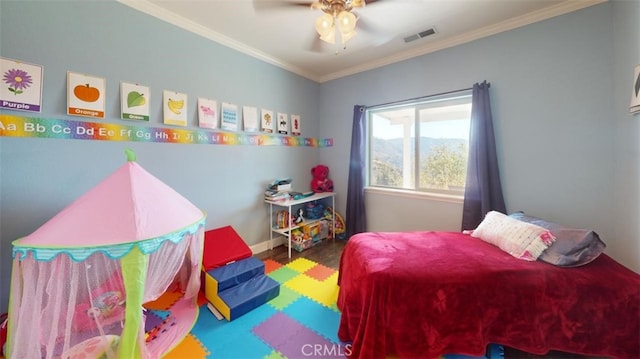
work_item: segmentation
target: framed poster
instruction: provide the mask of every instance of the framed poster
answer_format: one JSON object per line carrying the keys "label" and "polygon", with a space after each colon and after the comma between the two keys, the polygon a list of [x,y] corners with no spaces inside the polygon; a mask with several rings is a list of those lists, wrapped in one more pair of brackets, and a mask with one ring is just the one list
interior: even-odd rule
{"label": "framed poster", "polygon": [[261,131],[269,133],[273,133],[273,111],[266,109],[262,109],[261,112]]}
{"label": "framed poster", "polygon": [[221,112],[221,129],[228,131],[238,131],[238,105],[223,102]]}
{"label": "framed poster", "polygon": [[38,65],[29,64],[18,61],[0,57],[0,73],[2,73],[2,85],[0,88],[0,108],[15,110],[34,112],[41,112],[42,101],[43,67]]}
{"label": "framed poster", "polygon": [[104,78],[67,71],[67,114],[69,115],[96,118],[105,118],[106,79]]}
{"label": "framed poster", "polygon": [[182,126],[187,126],[187,94],[170,91],[165,90],[163,92],[163,108],[164,124]]}
{"label": "framed poster", "polygon": [[640,65],[637,65],[634,71],[633,84],[631,100],[630,107],[631,114],[640,113]]}
{"label": "framed poster", "polygon": [[150,99],[150,91],[149,87],[136,84],[121,82],[121,119],[149,121],[150,117],[150,111],[149,107]]}
{"label": "framed poster", "polygon": [[258,125],[258,120],[257,107],[245,106],[243,108],[243,123],[244,131],[251,132],[257,132],[259,128]]}
{"label": "framed poster", "polygon": [[278,112],[277,117],[277,122],[278,134],[288,135],[289,130],[288,116],[286,113],[282,113]]}
{"label": "framed poster", "polygon": [[301,134],[301,130],[300,115],[291,115],[291,129],[292,135],[296,136],[300,136]]}
{"label": "framed poster", "polygon": [[214,129],[218,128],[218,110],[217,101],[215,100],[203,98],[198,98],[198,109],[199,127],[204,128]]}

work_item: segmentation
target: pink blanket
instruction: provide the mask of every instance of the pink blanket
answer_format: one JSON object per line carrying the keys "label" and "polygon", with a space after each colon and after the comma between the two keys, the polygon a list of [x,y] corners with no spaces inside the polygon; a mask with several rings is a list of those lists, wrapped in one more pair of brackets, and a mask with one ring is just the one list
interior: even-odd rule
{"label": "pink blanket", "polygon": [[338,306],[342,313],[338,334],[340,339],[350,343],[351,358],[382,358],[388,355],[415,358],[433,358],[445,353],[483,355],[488,343],[497,343],[535,354],[542,354],[554,350],[591,355],[601,355],[622,358],[640,358],[640,276],[603,254],[590,264],[574,268],[563,268],[540,262],[527,262],[513,257],[494,246],[460,233],[446,232],[401,232],[395,233],[361,233],[350,238],[342,253],[338,283],[340,287]]}

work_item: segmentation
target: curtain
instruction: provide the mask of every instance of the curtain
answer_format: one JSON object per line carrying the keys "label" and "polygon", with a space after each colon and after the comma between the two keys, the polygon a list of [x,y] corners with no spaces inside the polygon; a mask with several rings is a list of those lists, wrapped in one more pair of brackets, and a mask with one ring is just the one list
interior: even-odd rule
{"label": "curtain", "polygon": [[487,212],[494,210],[505,213],[506,209],[501,187],[492,118],[489,93],[490,84],[485,81],[480,84],[476,83],[473,87],[469,147],[469,156],[463,209],[462,230],[475,229],[482,220]]}
{"label": "curtain", "polygon": [[347,197],[346,214],[346,228],[347,238],[357,233],[366,232],[366,218],[364,198],[366,147],[365,149],[366,129],[366,123],[365,106],[355,105],[354,110],[352,134]]}

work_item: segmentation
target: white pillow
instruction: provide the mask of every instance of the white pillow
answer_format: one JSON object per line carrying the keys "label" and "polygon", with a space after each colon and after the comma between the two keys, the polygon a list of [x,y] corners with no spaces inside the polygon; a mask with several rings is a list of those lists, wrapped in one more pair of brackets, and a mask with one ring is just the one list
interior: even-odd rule
{"label": "white pillow", "polygon": [[517,258],[530,261],[535,261],[555,240],[555,236],[548,230],[542,227],[515,219],[496,211],[489,211],[476,229],[472,231],[471,236],[492,244],[498,247],[504,251]]}

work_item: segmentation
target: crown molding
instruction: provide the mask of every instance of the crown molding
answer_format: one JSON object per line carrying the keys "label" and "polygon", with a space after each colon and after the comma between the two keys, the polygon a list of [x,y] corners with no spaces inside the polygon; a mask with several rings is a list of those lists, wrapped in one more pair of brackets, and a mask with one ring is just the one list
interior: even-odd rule
{"label": "crown molding", "polygon": [[567,1],[517,17],[513,18],[463,34],[439,41],[435,41],[420,47],[393,55],[379,60],[368,62],[358,66],[349,68],[320,77],[317,81],[321,83],[388,65],[466,43],[503,32],[562,15],[595,5],[609,1],[607,0],[567,0]]}
{"label": "crown molding", "polygon": [[317,76],[289,63],[284,62],[235,40],[207,28],[185,18],[174,14],[145,0],[115,0],[118,2],[198,35],[245,54],[316,82],[321,83],[388,65],[466,43],[565,14],[609,1],[607,0],[570,0],[517,17],[446,39],[431,42],[423,46],[395,54],[382,59],[365,63],[323,76]]}
{"label": "crown molding", "polygon": [[117,2],[176,26],[235,50],[288,71],[319,83],[319,78],[308,72],[300,68],[264,53],[226,36],[207,28],[188,19],[177,15],[145,0],[116,0]]}

